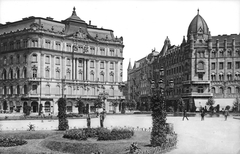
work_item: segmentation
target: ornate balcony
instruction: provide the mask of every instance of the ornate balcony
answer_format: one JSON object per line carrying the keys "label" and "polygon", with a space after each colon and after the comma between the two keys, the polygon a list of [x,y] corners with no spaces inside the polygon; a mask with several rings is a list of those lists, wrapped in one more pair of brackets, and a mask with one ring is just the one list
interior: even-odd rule
{"label": "ornate balcony", "polygon": [[210,84],[210,81],[192,81],[192,84]]}

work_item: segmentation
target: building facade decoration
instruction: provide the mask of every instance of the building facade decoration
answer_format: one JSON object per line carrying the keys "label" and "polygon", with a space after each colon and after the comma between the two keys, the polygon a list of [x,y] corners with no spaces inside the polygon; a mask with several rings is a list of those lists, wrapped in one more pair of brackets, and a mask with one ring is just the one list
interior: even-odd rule
{"label": "building facade decoration", "polygon": [[[79,97],[87,104],[89,112],[95,112],[94,103],[98,98],[99,93],[103,91],[108,93],[115,91],[107,98],[105,104],[109,101],[120,97],[124,99],[122,92],[118,87],[122,84],[122,79],[123,47],[123,38],[114,37],[113,31],[109,29],[98,28],[94,25],[88,24],[83,20],[77,16],[75,7],[71,16],[65,20],[60,21],[56,21],[49,17],[45,18],[31,16],[18,21],[0,25],[0,110],[10,112],[23,112],[23,106],[28,105],[32,107],[32,112],[37,112],[41,103],[43,106],[43,111],[47,113],[58,113],[57,101],[61,96],[66,97],[68,106],[67,107],[67,112],[77,112],[76,102]],[[111,112],[113,107],[107,105],[107,112]],[[99,90],[99,86],[104,87],[104,90]],[[111,61],[114,65],[110,66]]]}
{"label": "building facade decoration", "polygon": [[[200,16],[199,11],[191,22],[188,28],[186,40],[184,36],[180,46],[171,45],[169,38],[167,37],[164,42],[163,48],[154,60],[155,61],[147,60],[149,64],[147,77],[151,77],[155,82],[160,80],[159,70],[162,68],[164,69],[165,94],[167,101],[167,107],[172,107],[176,112],[179,108],[179,100],[182,98],[188,111],[196,111],[201,107],[205,107],[209,98],[213,98],[215,101],[215,106],[219,104],[220,108],[223,108],[227,105],[232,106],[233,103],[240,94],[239,90],[240,86],[240,34],[211,36],[208,26],[204,19]],[[134,86],[134,82],[145,76],[138,73],[140,71],[144,72],[145,67],[129,67],[128,72],[128,88],[130,99],[134,99],[138,95],[135,95],[136,86]],[[174,86],[172,89],[169,84],[172,79]],[[137,89],[142,93],[143,89]],[[144,101],[138,100],[140,104]],[[149,87],[150,83],[145,82]],[[143,96],[141,94],[139,98]]]}

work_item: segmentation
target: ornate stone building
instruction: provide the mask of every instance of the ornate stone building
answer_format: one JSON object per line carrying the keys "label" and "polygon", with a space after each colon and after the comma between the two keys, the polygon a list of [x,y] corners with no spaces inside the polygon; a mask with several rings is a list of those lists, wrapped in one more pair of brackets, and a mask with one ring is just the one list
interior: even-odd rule
{"label": "ornate stone building", "polygon": [[[163,80],[165,84],[165,94],[167,102],[166,106],[172,106],[176,111],[178,107],[178,101],[182,98],[186,106],[188,111],[194,111],[201,106],[204,107],[209,98],[213,98],[215,102],[214,106],[219,105],[221,109],[227,105],[232,106],[236,98],[240,96],[240,35],[238,34],[211,36],[208,26],[204,19],[200,16],[198,12],[189,25],[187,33],[187,41],[184,36],[180,46],[171,45],[169,38],[167,37],[161,50],[157,58],[151,63],[152,67],[149,67],[153,73],[152,79],[154,79],[157,83],[160,79],[159,69],[164,68],[164,75]],[[174,87],[170,86],[171,81],[173,81]]]}
{"label": "ornate stone building", "polygon": [[67,112],[77,112],[76,103],[76,99],[80,97],[84,102],[87,109],[91,112],[95,112],[94,103],[98,98],[99,94],[109,93],[105,102],[107,113],[114,109],[111,105],[111,100],[119,99],[124,99],[121,89],[122,85],[123,51],[124,46],[122,37],[118,38],[114,36],[113,31],[109,29],[98,28],[89,21],[89,24],[77,16],[76,12],[74,8],[71,16],[65,20],[61,21],[56,21],[49,17],[45,18],[37,17],[32,17],[24,18],[19,21],[3,24],[0,25],[0,100],[0,110],[12,111],[16,110],[22,113],[24,104],[32,107],[32,112],[38,112],[40,103],[43,105],[43,111],[47,113],[58,113],[57,100],[61,97],[67,97]]}

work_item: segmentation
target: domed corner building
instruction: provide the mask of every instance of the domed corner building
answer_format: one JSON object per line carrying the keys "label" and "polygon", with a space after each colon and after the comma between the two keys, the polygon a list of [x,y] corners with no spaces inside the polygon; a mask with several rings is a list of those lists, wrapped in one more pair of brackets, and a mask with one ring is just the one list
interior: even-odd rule
{"label": "domed corner building", "polygon": [[[190,24],[187,31],[187,40],[184,36],[180,46],[171,45],[169,37],[168,36],[164,42],[163,47],[158,56],[154,61],[149,69],[148,73],[153,73],[148,75],[157,82],[162,78],[163,78],[165,85],[166,106],[168,111],[169,107],[171,107],[176,111],[180,109],[178,101],[182,98],[188,111],[198,111],[202,107],[208,107],[206,103],[210,97],[216,102],[213,106],[217,106],[219,103],[219,108],[221,109],[228,105],[232,107],[237,97],[240,97],[240,35],[238,34],[225,35],[211,36],[207,23],[201,15],[200,16],[199,9],[197,14],[193,19]],[[164,68],[164,75],[160,76],[159,69]],[[143,71],[146,67],[142,67]],[[150,82],[145,86],[149,86]],[[144,84],[139,83],[140,86]],[[129,94],[133,94],[130,91]],[[144,89],[144,86],[141,88]]]}
{"label": "domed corner building", "polygon": [[101,28],[91,24],[90,20],[88,24],[78,16],[74,7],[72,14],[69,18],[61,21],[56,21],[50,17],[44,18],[31,16],[15,22],[8,22],[5,24],[0,24],[0,112],[23,112],[23,105],[31,106],[31,113],[38,113],[41,103],[45,114],[54,113],[58,113],[58,109],[57,100],[61,97],[67,98],[67,113],[73,112],[77,114],[78,110],[76,102],[79,97],[85,103],[84,112],[95,112],[94,102],[98,100],[99,96],[105,96],[104,103],[107,112],[118,112],[119,108],[112,105],[113,100],[121,101],[125,98],[122,93],[123,81],[122,83],[123,67],[123,38],[114,36],[113,30]]}

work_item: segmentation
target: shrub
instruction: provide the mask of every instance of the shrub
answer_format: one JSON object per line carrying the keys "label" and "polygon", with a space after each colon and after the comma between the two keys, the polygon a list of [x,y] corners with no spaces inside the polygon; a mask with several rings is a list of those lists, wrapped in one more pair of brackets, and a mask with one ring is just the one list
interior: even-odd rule
{"label": "shrub", "polygon": [[61,97],[58,101],[58,109],[59,113],[58,111],[59,124],[58,129],[61,130],[65,130],[69,128],[68,121],[66,118],[66,99],[62,98]]}
{"label": "shrub", "polygon": [[112,130],[112,131],[106,128],[85,128],[83,129],[74,129],[68,130],[64,133],[63,138],[66,138],[78,140],[86,140],[88,137],[93,138],[98,138],[98,140],[117,140],[131,138],[134,134],[135,133],[131,130],[125,129],[116,129],[116,128]]}
{"label": "shrub", "polygon": [[26,105],[23,107],[23,112],[26,116],[30,115],[31,107]]}
{"label": "shrub", "polygon": [[118,140],[131,138],[134,134],[133,130],[125,129],[121,129],[115,128],[111,131],[105,128],[104,130],[104,128],[100,130],[98,136],[98,140]]}
{"label": "shrub", "polygon": [[64,133],[63,138],[73,139],[78,140],[86,140],[87,138],[86,134],[85,134],[83,129],[70,129],[72,130],[68,130]]}
{"label": "shrub", "polygon": [[27,144],[27,141],[20,139],[12,137],[4,138],[5,137],[0,137],[0,147],[5,147],[16,146],[20,145]]}

